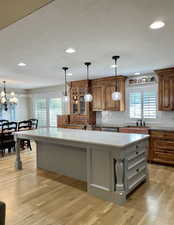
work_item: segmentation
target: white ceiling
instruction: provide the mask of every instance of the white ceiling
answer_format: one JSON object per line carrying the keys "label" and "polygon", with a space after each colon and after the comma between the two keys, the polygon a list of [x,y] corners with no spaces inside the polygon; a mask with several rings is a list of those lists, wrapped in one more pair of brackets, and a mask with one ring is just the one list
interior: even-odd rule
{"label": "white ceiling", "polygon": [[[113,55],[120,55],[119,64],[119,74],[130,74],[136,72],[142,72],[151,71],[155,69],[172,66],[174,65],[174,49],[173,45],[174,37],[174,0],[112,0],[57,0],[50,4],[10,26],[0,31],[0,80],[8,80],[8,86],[19,88],[32,88],[60,84],[64,82],[64,74],[62,70],[62,66],[70,66],[73,76],[67,78],[71,80],[85,79],[86,69],[83,64],[86,60],[92,62],[90,73],[90,77],[93,78],[113,75],[113,68],[110,68]],[[157,30],[149,30],[149,24],[158,19],[165,21],[166,25],[163,29]],[[76,49],[76,53],[70,55],[64,52],[67,47],[72,47]],[[27,67],[18,67],[17,65],[21,61],[26,63]]]}

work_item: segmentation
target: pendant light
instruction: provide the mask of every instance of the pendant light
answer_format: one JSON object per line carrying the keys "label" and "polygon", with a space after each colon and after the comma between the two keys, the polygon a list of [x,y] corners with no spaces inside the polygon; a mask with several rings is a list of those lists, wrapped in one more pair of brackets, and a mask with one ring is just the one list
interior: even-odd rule
{"label": "pendant light", "polygon": [[69,101],[69,97],[67,93],[67,74],[66,73],[68,69],[68,67],[62,67],[63,71],[64,69],[65,77],[65,89],[63,99],[64,102],[68,102]]}
{"label": "pendant light", "polygon": [[[88,92],[87,92],[84,97],[85,102],[92,102],[93,98],[93,96]],[[91,62],[85,62],[84,64],[86,65],[87,69],[87,82],[89,79],[89,67],[91,64]]]}
{"label": "pendant light", "polygon": [[[112,94],[112,99],[113,101],[117,101],[121,99],[121,94],[118,89],[119,89],[118,84],[118,80],[116,79],[115,93],[114,91]],[[117,66],[118,68],[117,64],[117,60],[121,57],[119,56],[113,56],[112,58],[115,62],[114,69],[115,67],[115,77],[117,77]]]}

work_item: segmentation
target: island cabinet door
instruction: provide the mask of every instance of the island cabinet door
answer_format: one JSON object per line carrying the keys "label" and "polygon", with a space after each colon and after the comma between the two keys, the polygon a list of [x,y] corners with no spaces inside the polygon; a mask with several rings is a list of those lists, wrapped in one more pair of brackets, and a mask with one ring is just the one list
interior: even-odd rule
{"label": "island cabinet door", "polygon": [[90,147],[87,151],[87,176],[88,188],[88,192],[105,200],[113,201],[112,200],[113,186],[113,178],[114,180],[113,173],[113,168],[112,157],[111,152],[99,149],[90,149]]}

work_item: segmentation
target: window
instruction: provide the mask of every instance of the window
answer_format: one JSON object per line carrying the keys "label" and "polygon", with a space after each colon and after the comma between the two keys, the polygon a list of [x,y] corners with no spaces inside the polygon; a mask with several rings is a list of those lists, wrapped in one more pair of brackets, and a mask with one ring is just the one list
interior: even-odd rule
{"label": "window", "polygon": [[9,110],[5,111],[3,106],[1,104],[0,107],[0,119],[5,119],[11,121],[16,121],[16,105],[10,105],[9,104],[8,109]]}
{"label": "window", "polygon": [[51,126],[56,127],[57,125],[57,115],[62,114],[62,105],[61,98],[51,98],[49,101],[49,126]]}
{"label": "window", "polygon": [[46,99],[42,98],[38,99],[35,100],[34,109],[35,118],[39,119],[38,120],[38,125],[41,127],[46,127],[47,125],[47,121],[46,116],[47,118],[46,109]]}
{"label": "window", "polygon": [[156,118],[156,109],[157,111],[156,102],[156,94],[153,92],[145,92],[143,96],[143,118],[147,118],[154,119]]}
{"label": "window", "polygon": [[142,105],[141,98],[141,93],[130,93],[130,97],[129,101],[130,101],[129,107],[130,111],[130,118],[141,118],[141,107],[142,109],[141,103]]}
{"label": "window", "polygon": [[130,118],[141,119],[155,119],[156,117],[157,104],[156,101],[156,93],[152,91],[153,92],[148,92],[144,91],[146,92],[131,92],[129,95],[129,108]]}
{"label": "window", "polygon": [[38,119],[38,126],[41,127],[56,127],[57,125],[57,115],[62,114],[62,99],[60,98],[50,98],[47,97],[43,98],[36,98],[34,101],[34,117]]}

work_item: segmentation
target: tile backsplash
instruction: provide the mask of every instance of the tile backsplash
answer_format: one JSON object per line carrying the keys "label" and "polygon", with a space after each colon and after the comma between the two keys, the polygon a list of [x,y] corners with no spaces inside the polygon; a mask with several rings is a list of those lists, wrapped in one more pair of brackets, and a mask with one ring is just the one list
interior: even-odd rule
{"label": "tile backsplash", "polygon": [[[114,126],[128,124],[135,124],[136,122],[136,120],[131,120],[129,117],[129,113],[127,112],[118,112],[105,111],[101,112],[97,112],[97,125],[102,126],[102,125],[107,126]],[[151,126],[155,125],[156,126],[165,126],[174,127],[174,112],[160,112],[162,111],[158,112],[158,118],[153,120],[154,119],[149,120],[145,120],[147,125]]]}

